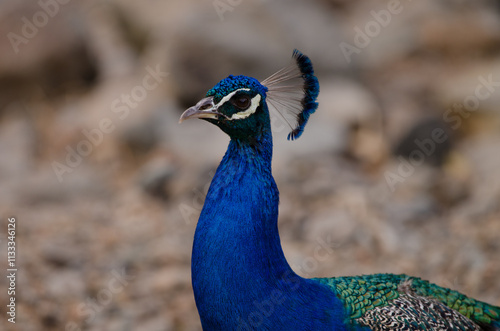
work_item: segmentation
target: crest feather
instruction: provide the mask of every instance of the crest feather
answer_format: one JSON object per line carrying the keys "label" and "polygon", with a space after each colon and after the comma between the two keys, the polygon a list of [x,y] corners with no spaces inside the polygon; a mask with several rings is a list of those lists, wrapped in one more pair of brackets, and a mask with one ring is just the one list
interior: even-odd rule
{"label": "crest feather", "polygon": [[292,129],[287,138],[289,140],[293,140],[299,138],[303,132],[310,115],[315,112],[318,106],[317,99],[319,92],[319,84],[318,80],[314,74],[313,66],[309,58],[295,48],[292,57],[295,62],[280,70],[260,83],[268,88],[267,95],[267,99],[270,107],[277,111]]}

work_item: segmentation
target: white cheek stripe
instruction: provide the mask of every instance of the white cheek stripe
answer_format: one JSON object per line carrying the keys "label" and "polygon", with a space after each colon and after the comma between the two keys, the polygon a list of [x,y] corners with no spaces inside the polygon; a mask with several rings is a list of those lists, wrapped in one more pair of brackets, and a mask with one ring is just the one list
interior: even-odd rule
{"label": "white cheek stripe", "polygon": [[[248,117],[256,111],[259,105],[261,100],[261,96],[258,94],[252,98],[250,107],[246,110],[238,113],[233,114],[228,120],[243,119]],[[248,88],[240,88],[230,93],[221,99],[213,108],[216,109],[223,104],[231,99],[233,95],[237,93],[239,91],[250,91],[250,89]]]}
{"label": "white cheek stripe", "polygon": [[230,93],[221,99],[215,106],[216,110],[220,105],[222,105],[230,99],[231,99],[231,97],[239,91],[250,91],[250,89],[248,88],[240,88]]}
{"label": "white cheek stripe", "polygon": [[243,119],[248,117],[255,112],[258,107],[260,103],[261,97],[258,93],[257,95],[252,98],[250,107],[246,110],[238,113],[233,114],[229,120],[239,119]]}

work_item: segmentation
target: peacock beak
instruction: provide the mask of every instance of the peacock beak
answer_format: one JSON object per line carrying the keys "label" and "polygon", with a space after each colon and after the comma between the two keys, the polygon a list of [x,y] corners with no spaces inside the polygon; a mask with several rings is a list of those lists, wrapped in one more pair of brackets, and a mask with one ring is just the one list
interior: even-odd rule
{"label": "peacock beak", "polygon": [[185,120],[193,118],[210,119],[220,119],[218,118],[225,115],[217,112],[217,108],[214,103],[213,97],[206,97],[199,101],[196,105],[191,107],[184,111],[179,120],[179,123],[181,123]]}

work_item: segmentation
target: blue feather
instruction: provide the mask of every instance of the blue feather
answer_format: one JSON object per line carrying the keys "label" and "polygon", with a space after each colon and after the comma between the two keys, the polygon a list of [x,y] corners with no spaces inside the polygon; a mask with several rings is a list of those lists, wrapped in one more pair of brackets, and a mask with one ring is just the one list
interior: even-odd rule
{"label": "blue feather", "polygon": [[207,97],[214,96],[214,102],[217,103],[227,94],[232,91],[241,88],[250,88],[255,90],[264,95],[267,92],[268,88],[260,84],[258,80],[254,78],[246,76],[240,75],[229,75],[227,78],[222,80],[218,83],[206,93]]}
{"label": "blue feather", "polygon": [[303,88],[304,92],[304,96],[301,102],[303,109],[297,116],[297,126],[289,134],[287,138],[289,140],[293,140],[299,138],[302,134],[311,114],[315,112],[318,106],[317,99],[319,92],[319,83],[317,78],[314,74],[313,66],[309,58],[296,49],[293,51],[293,57],[296,61],[304,80]]}

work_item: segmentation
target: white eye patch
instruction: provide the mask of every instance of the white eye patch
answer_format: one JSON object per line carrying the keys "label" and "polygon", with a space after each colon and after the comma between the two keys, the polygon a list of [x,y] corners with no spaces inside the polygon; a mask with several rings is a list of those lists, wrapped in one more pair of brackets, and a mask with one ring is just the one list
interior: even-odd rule
{"label": "white eye patch", "polygon": [[217,108],[225,103],[231,99],[233,95],[240,91],[250,91],[250,89],[248,88],[240,88],[230,93],[222,98],[215,106]]}
{"label": "white eye patch", "polygon": [[[248,117],[256,111],[258,107],[261,100],[261,96],[258,94],[251,99],[251,103],[248,109],[245,110],[241,112],[235,113],[227,120],[234,120],[243,119]],[[230,100],[237,92],[242,91],[250,91],[250,89],[248,88],[242,88],[234,91],[230,93],[221,99],[218,104],[214,107],[217,108]]]}

